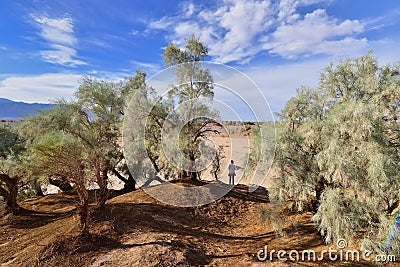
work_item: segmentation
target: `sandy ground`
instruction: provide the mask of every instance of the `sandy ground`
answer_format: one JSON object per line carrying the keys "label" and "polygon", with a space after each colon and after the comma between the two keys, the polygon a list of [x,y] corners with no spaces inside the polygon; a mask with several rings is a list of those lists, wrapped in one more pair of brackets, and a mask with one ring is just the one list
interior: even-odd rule
{"label": "sandy ground", "polygon": [[[226,126],[226,130],[221,130],[221,135],[213,134],[208,137],[211,142],[217,147],[222,146],[224,153],[224,158],[221,165],[221,172],[219,175],[219,180],[227,184],[229,183],[228,170],[229,161],[234,159],[235,165],[244,168],[250,152],[251,139],[245,132],[243,126],[228,125],[230,126]],[[236,170],[235,184],[242,184],[249,185],[253,184],[249,177],[243,177],[244,171],[243,169]],[[109,189],[117,190],[122,189],[124,185],[123,182],[113,175],[110,175],[109,180]],[[268,174],[265,177],[264,181],[258,185],[263,187],[270,188],[273,186],[273,178],[276,177],[276,171],[270,170]],[[211,174],[211,167],[209,164],[208,168],[201,172],[201,179],[207,181],[214,181],[215,179],[213,174]],[[41,187],[45,194],[52,194],[60,192],[59,188],[52,185],[45,185]],[[98,187],[96,183],[89,186],[90,189],[97,189]],[[151,184],[157,184],[156,182]]]}
{"label": "sandy ground", "polygon": [[169,206],[156,201],[141,190],[118,196],[107,201],[105,209],[99,214],[93,217],[91,224],[91,235],[87,237],[79,236],[78,219],[74,212],[74,204],[77,198],[74,194],[58,194],[26,200],[20,205],[31,211],[29,213],[0,220],[0,266],[139,266],[221,266],[225,267],[240,266],[376,266],[369,262],[333,262],[326,258],[317,262],[306,262],[280,261],[276,257],[261,263],[257,258],[257,253],[267,245],[269,249],[301,250],[312,249],[319,253],[323,250],[329,248],[318,234],[311,221],[311,213],[296,214],[285,211],[284,231],[286,236],[277,236],[269,223],[260,221],[260,208],[271,208],[266,192],[249,193],[247,186],[237,186],[226,196],[206,206],[187,208]]}
{"label": "sandy ground", "polygon": [[[332,261],[326,256],[318,262],[308,261],[280,261],[276,255],[270,260],[260,262],[257,258],[257,252],[268,246],[269,250],[313,250],[317,253],[330,249],[313,225],[311,212],[297,213],[289,210],[285,207],[278,207],[270,203],[267,190],[261,187],[253,193],[249,192],[249,182],[243,179],[231,191],[216,201],[204,206],[194,207],[176,207],[159,202],[140,189],[108,200],[105,209],[91,219],[91,235],[84,237],[79,235],[79,219],[75,211],[75,205],[79,198],[73,193],[59,193],[26,200],[19,204],[28,211],[24,214],[6,217],[0,221],[0,266],[88,266],[92,267],[109,266],[218,266],[224,267],[241,266],[378,266],[371,262],[365,261]],[[237,165],[244,167],[245,158],[249,150],[250,140],[237,128],[230,138],[225,135],[213,136],[212,140],[218,145],[223,146],[226,157],[222,167],[221,182],[228,183],[227,166],[232,158]],[[273,184],[273,177],[277,174],[272,170],[262,185],[269,189]],[[116,177],[110,180],[110,188],[120,189],[122,185]],[[175,181],[180,188],[198,186],[187,181]],[[261,210],[267,211],[274,221],[261,220]],[[170,199],[181,199],[181,194],[171,191]],[[274,230],[278,225],[282,228],[284,235],[278,235]],[[202,179],[206,179],[207,171],[203,171]],[[157,191],[161,184],[151,187]],[[238,170],[238,179],[243,172]],[[209,175],[210,181],[215,179]],[[400,266],[395,264],[386,266]]]}

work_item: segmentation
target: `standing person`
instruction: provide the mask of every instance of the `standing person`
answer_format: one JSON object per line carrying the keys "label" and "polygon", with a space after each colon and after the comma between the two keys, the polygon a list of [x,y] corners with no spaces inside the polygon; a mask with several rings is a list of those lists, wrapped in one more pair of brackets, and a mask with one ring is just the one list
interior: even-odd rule
{"label": "standing person", "polygon": [[233,160],[231,160],[231,163],[230,163],[228,168],[229,172],[228,177],[229,175],[229,184],[235,185],[234,184],[234,177],[236,174],[235,175],[235,170],[237,169],[235,165]]}

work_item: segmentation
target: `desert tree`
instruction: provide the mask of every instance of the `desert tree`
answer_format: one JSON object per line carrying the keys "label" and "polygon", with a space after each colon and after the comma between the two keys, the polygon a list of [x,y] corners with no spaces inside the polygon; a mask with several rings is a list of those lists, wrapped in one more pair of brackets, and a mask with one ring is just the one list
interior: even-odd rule
{"label": "desert tree", "polygon": [[118,142],[121,135],[120,124],[122,120],[124,99],[121,95],[122,86],[117,83],[95,80],[97,79],[85,78],[75,93],[77,102],[72,105],[76,107],[77,125],[71,124],[63,129],[66,132],[78,137],[81,142],[90,148],[90,152],[87,158],[89,166],[92,171],[99,188],[97,203],[98,208],[102,208],[108,196],[108,176],[122,157],[121,152],[121,148]]}
{"label": "desert tree", "polygon": [[164,99],[158,95],[155,89],[146,84],[146,76],[144,72],[140,81],[140,85],[131,96],[126,111],[124,121],[124,153],[128,160],[125,166],[129,166],[129,170],[131,175],[139,186],[149,186],[153,181],[164,182],[159,175],[167,179],[177,176],[177,169],[167,158],[163,152],[162,139],[163,130],[167,117],[171,118],[172,110],[172,101],[168,99]]}
{"label": "desert tree", "polygon": [[[50,131],[60,131],[70,134],[78,139],[82,144],[91,148],[90,153],[86,160],[91,171],[99,188],[97,195],[97,206],[100,210],[106,201],[108,192],[107,188],[108,182],[108,177],[111,173],[125,183],[124,191],[131,191],[135,189],[135,182],[126,165],[123,155],[121,146],[122,130],[122,124],[125,113],[125,109],[130,99],[131,94],[143,85],[145,78],[145,73],[138,70],[134,76],[120,82],[111,82],[94,79],[95,78],[84,77],[75,93],[76,100],[70,101],[61,100],[55,103],[54,109],[43,111],[39,115],[31,117],[22,124],[21,131],[29,140],[34,140],[38,135],[45,134]],[[68,185],[68,176],[63,176],[58,173],[49,174],[50,179],[55,179],[58,185],[65,186],[65,189],[70,189]]]}
{"label": "desert tree", "polygon": [[218,177],[221,173],[222,169],[221,170],[221,166],[225,158],[226,158],[224,153],[223,146],[217,146],[219,147],[215,150],[210,172],[214,177],[216,181],[218,181]]}
{"label": "desert tree", "polygon": [[28,170],[27,166],[28,158],[25,152],[25,142],[18,133],[9,126],[5,125],[0,127],[0,196],[4,199],[6,206],[6,213],[19,213],[20,208],[17,202],[18,191],[21,181],[27,179],[28,174]]}
{"label": "desert tree", "polygon": [[[322,150],[322,143],[320,134],[321,130],[320,120],[324,117],[327,103],[324,99],[323,93],[319,90],[303,87],[297,91],[297,95],[289,100],[283,110],[279,115],[280,120],[277,124],[277,139],[276,164],[280,171],[281,177],[278,181],[280,192],[285,198],[289,198],[293,200],[299,210],[303,210],[303,204],[311,199],[315,197],[314,204],[314,211],[316,211],[318,202],[322,193],[328,182],[324,177],[320,175],[320,170],[316,160],[316,155]],[[306,130],[314,134],[305,135]]]}
{"label": "desert tree", "polygon": [[[334,104],[330,107],[325,119],[322,133],[324,148],[317,156],[317,162],[321,169],[321,173],[331,182],[330,190],[324,192],[324,200],[320,203],[325,207],[318,210],[314,218],[319,225],[321,232],[325,234],[327,240],[337,239],[339,234],[351,237],[360,229],[373,229],[384,222],[384,217],[398,197],[399,183],[398,177],[400,173],[396,162],[399,162],[399,154],[392,146],[388,146],[387,126],[382,117],[382,100],[381,95],[389,89],[397,86],[394,82],[387,79],[386,68],[379,68],[375,59],[370,54],[359,58],[347,60],[335,67],[329,66],[321,76],[321,87],[327,90],[331,98],[335,97]],[[336,204],[331,206],[328,211],[325,203]],[[329,219],[329,214],[335,214],[337,215]],[[340,200],[339,204],[333,200]],[[336,208],[335,212],[331,213]]]}
{"label": "desert tree", "polygon": [[276,145],[276,140],[275,123],[271,121],[266,122],[258,122],[246,123],[245,130],[249,140],[249,151],[246,156],[246,161],[244,165],[244,178],[254,185],[261,185],[264,181],[268,174],[272,165],[275,153]]}
{"label": "desert tree", "polygon": [[[90,116],[96,116],[98,114],[90,113],[80,102],[73,102],[59,101],[54,108],[41,112],[40,114],[27,119],[21,126],[21,133],[31,142],[38,138],[45,136],[49,133],[61,132],[73,136],[81,145],[87,147],[87,155],[85,159],[86,163],[86,171],[90,171],[99,188],[96,198],[97,207],[101,208],[104,204],[107,198],[107,191],[108,173],[110,168],[113,149],[113,144],[110,140],[113,136],[115,129],[110,129],[106,122],[102,125],[97,117],[95,119]],[[49,172],[43,169],[47,176],[57,176],[66,179],[71,179],[66,172]],[[37,172],[42,170],[36,168]],[[43,167],[46,165],[40,165]]]}
{"label": "desert tree", "polygon": [[93,179],[92,173],[88,167],[88,162],[90,162],[91,152],[91,147],[81,143],[81,140],[71,134],[60,131],[55,131],[36,138],[31,147],[31,152],[35,155],[33,160],[37,168],[41,168],[43,172],[51,174],[55,173],[69,177],[70,182],[74,184],[74,188],[78,195],[79,201],[76,205],[78,214],[80,219],[81,233],[84,234],[89,234],[90,213],[89,204],[89,194],[88,185]]}
{"label": "desert tree", "polygon": [[387,227],[388,216],[398,198],[400,182],[398,178],[400,173],[398,166],[399,158],[396,132],[397,122],[395,118],[397,105],[399,82],[393,78],[394,69],[386,67],[380,68],[371,53],[359,58],[343,60],[336,67],[332,64],[322,72],[319,87],[315,89],[302,89],[289,101],[280,115],[277,160],[281,173],[280,181],[282,197],[296,199],[300,204],[315,198],[314,213],[314,221],[328,243],[344,236],[349,242],[359,237],[362,231],[367,241],[378,241],[381,237],[376,230]]}
{"label": "desert tree", "polygon": [[[55,176],[60,177],[68,184],[72,184],[79,197],[78,212],[80,219],[83,233],[88,233],[88,224],[91,214],[103,208],[108,197],[108,177],[111,172],[125,183],[125,191],[135,189],[135,183],[131,174],[127,177],[122,172],[128,173],[122,152],[121,143],[121,128],[126,105],[132,92],[140,87],[145,75],[144,73],[138,71],[136,76],[119,83],[100,81],[92,78],[84,77],[75,94],[76,99],[72,101],[61,100],[56,103],[52,109],[43,111],[37,115],[29,118],[23,122],[20,128],[20,133],[34,146],[30,151],[35,160],[34,169],[48,176]],[[95,190],[95,207],[89,209],[89,189],[96,183],[100,189]]]}
{"label": "desert tree", "polygon": [[196,168],[195,162],[200,156],[199,145],[210,131],[219,132],[211,127],[214,124],[218,114],[209,108],[207,102],[212,101],[214,95],[213,88],[213,79],[210,71],[202,66],[202,62],[208,56],[208,48],[198,39],[193,34],[190,38],[186,38],[184,46],[180,48],[175,44],[171,43],[168,45],[163,55],[165,67],[169,67],[174,66],[174,73],[176,77],[176,83],[169,92],[169,97],[177,101],[178,107],[177,111],[179,116],[179,120],[183,125],[179,133],[179,144],[182,152],[189,163],[190,166],[183,167],[189,171],[192,180],[197,180],[199,173]]}

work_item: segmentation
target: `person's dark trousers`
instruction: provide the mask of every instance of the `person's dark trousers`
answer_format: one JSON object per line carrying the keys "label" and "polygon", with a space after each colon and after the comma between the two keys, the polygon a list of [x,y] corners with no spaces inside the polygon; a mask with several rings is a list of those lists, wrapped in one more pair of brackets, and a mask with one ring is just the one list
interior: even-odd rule
{"label": "person's dark trousers", "polygon": [[234,176],[229,176],[229,184],[234,185]]}

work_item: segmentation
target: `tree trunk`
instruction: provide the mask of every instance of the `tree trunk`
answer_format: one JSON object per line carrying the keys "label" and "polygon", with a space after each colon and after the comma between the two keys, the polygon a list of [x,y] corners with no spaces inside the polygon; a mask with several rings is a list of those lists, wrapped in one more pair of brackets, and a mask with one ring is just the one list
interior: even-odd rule
{"label": "tree trunk", "polygon": [[156,172],[159,173],[160,171],[160,169],[157,163],[157,158],[153,157],[152,158],[149,154],[149,158],[152,163],[153,166]]}
{"label": "tree trunk", "polygon": [[123,192],[131,192],[135,190],[136,184],[136,183],[132,175],[129,172],[129,176],[130,177],[126,178],[123,176],[114,168],[112,171],[117,178],[121,180],[124,184]]}
{"label": "tree trunk", "polygon": [[66,177],[59,175],[51,175],[49,178],[49,182],[50,184],[55,186],[59,188],[64,192],[72,191],[73,189],[73,188]]}
{"label": "tree trunk", "polygon": [[103,209],[104,209],[105,203],[107,201],[108,197],[108,189],[107,187],[108,181],[109,161],[100,173],[99,171],[96,176],[97,180],[97,184],[99,185],[99,193],[96,200],[96,205],[95,209],[97,213],[99,211]]}
{"label": "tree trunk", "polygon": [[20,209],[19,205],[17,203],[18,187],[18,183],[20,179],[16,177],[12,178],[9,176],[5,174],[0,174],[0,180],[5,183],[6,187],[6,189],[0,187],[0,195],[3,197],[6,204],[6,213],[18,213]]}
{"label": "tree trunk", "polygon": [[[7,207],[8,207],[10,212],[14,213],[18,213],[18,212],[20,208],[18,204],[17,204],[18,186],[16,181],[14,181],[9,187],[9,195],[7,199],[6,200]],[[17,179],[13,179],[11,180],[15,180]]]}
{"label": "tree trunk", "polygon": [[216,170],[213,172],[215,180],[218,181],[218,170]]}
{"label": "tree trunk", "polygon": [[79,182],[76,187],[79,198],[79,202],[77,206],[77,210],[79,217],[81,230],[81,234],[84,235],[89,235],[90,212],[89,209],[89,195],[88,191],[84,186],[83,182]]}
{"label": "tree trunk", "polygon": [[197,182],[197,172],[193,171],[195,172],[191,172],[190,174],[191,180],[195,182],[196,180]]}
{"label": "tree trunk", "polygon": [[127,181],[127,183],[125,183],[124,188],[123,187],[124,192],[130,192],[134,191],[136,186],[136,182],[131,174],[130,173]]}
{"label": "tree trunk", "polygon": [[36,195],[36,196],[40,197],[44,196],[44,194],[41,188],[40,181],[39,183],[38,179],[35,179],[32,181],[33,185]]}
{"label": "tree trunk", "polygon": [[324,190],[325,190],[327,180],[323,177],[320,177],[317,182],[316,186],[315,187],[316,199],[313,203],[313,211],[315,214],[318,210],[321,196]]}
{"label": "tree trunk", "polygon": [[77,206],[78,214],[80,219],[81,233],[83,235],[88,235],[89,233],[89,220],[90,216],[89,209],[89,205],[88,200],[86,201],[81,201],[78,207]]}
{"label": "tree trunk", "polygon": [[387,213],[391,215],[393,215],[394,211],[399,207],[400,201],[398,198],[392,205],[388,207]]}

